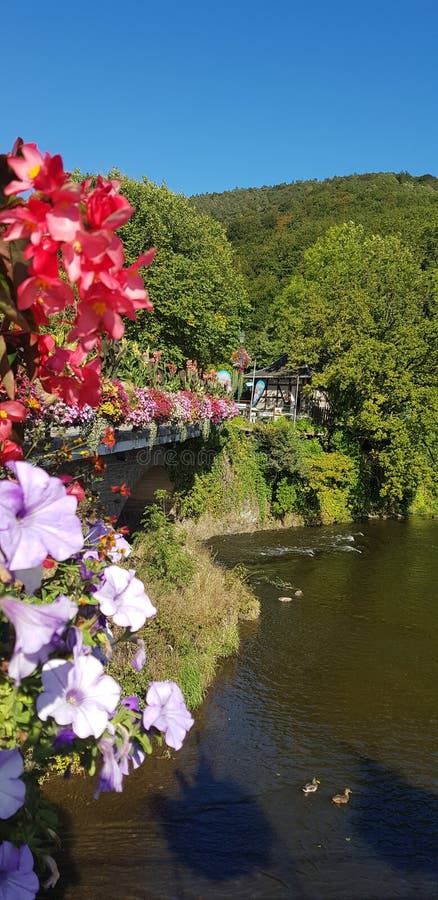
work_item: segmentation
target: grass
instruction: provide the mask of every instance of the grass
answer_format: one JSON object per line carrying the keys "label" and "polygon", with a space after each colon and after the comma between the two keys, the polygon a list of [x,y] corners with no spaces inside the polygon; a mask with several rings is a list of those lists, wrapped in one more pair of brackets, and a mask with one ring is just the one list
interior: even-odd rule
{"label": "grass", "polygon": [[[170,679],[179,683],[189,709],[199,706],[214,678],[219,660],[236,652],[239,645],[239,624],[241,620],[258,618],[259,603],[248,587],[242,570],[226,570],[215,563],[209,551],[184,530],[173,525],[175,544],[178,548],[178,573],[185,570],[186,576],[184,583],[180,576],[176,581],[173,563],[169,559],[169,572],[162,571],[157,575],[156,559],[163,560],[161,542],[169,539],[167,522],[164,527],[138,535],[134,544],[134,551],[129,560],[130,567],[135,568],[137,576],[143,580],[147,591],[158,610],[156,618],[145,626],[142,635],[145,641],[147,661],[142,673],[136,673],[127,663],[135,651],[135,646],[123,644],[116,650],[110,672],[121,681],[126,694],[134,693],[143,698],[150,681]],[[182,565],[181,553],[185,555],[187,565]]]}

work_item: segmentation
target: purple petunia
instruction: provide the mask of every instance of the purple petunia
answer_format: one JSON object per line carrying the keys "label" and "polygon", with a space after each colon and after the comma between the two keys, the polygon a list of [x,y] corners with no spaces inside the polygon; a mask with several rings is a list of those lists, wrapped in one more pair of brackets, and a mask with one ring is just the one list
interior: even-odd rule
{"label": "purple petunia", "polygon": [[34,900],[39,887],[39,881],[33,869],[34,861],[29,846],[25,844],[18,848],[8,841],[3,841],[0,845],[0,897],[4,900]]}
{"label": "purple petunia", "polygon": [[146,662],[146,654],[144,642],[140,637],[135,641],[138,645],[138,649],[131,661],[131,664],[135,671],[140,672],[143,668]]}
{"label": "purple petunia", "polygon": [[59,561],[67,559],[70,555],[79,551],[83,545],[83,538],[80,520],[75,514],[77,503],[76,498],[68,494],[60,479],[50,476],[42,469],[23,461],[9,463],[9,467],[16,476],[17,481],[5,480],[0,482],[0,548],[4,555],[7,567],[12,571],[33,568],[40,565],[48,555]]}
{"label": "purple petunia", "polygon": [[15,680],[16,685],[20,684],[22,679],[31,674],[39,664],[46,661],[49,655],[60,643],[60,637],[66,625],[77,614],[77,608],[74,602],[65,596],[61,595],[53,602],[45,605],[38,605],[34,603],[28,603],[9,597],[0,598],[0,607],[14,627],[15,631],[15,644],[8,671],[9,676]]}
{"label": "purple petunia", "polygon": [[156,610],[145,592],[143,583],[136,577],[134,570],[126,570],[112,564],[103,571],[103,583],[93,595],[94,599],[98,601],[101,612],[113,618],[115,624],[125,627],[129,627],[132,631],[136,631],[144,625],[146,619],[156,615]]}
{"label": "purple petunia", "polygon": [[133,695],[127,697],[122,699],[121,706],[124,706],[127,710],[135,712],[140,714],[140,706],[139,701],[137,697]]}
{"label": "purple petunia", "polygon": [[[121,533],[115,531],[111,526],[106,524],[101,518],[91,525],[85,537],[85,542],[94,546],[100,543],[100,539],[109,535],[113,536],[114,542],[114,546],[110,549],[105,548],[105,552],[114,564],[121,561],[120,560],[129,556],[132,551],[130,544],[126,540]],[[91,553],[83,555],[89,557]]]}
{"label": "purple petunia", "polygon": [[60,729],[53,739],[52,745],[55,751],[59,750],[61,748],[71,748],[76,736],[72,729],[67,727]]}
{"label": "purple petunia", "polygon": [[95,793],[95,799],[97,799],[100,793],[109,791],[122,792],[123,774],[118,763],[113,738],[102,738],[98,745],[101,753],[103,762],[100,772],[98,786]]}
{"label": "purple petunia", "polygon": [[103,762],[99,777],[98,785],[94,796],[96,800],[100,793],[109,791],[122,792],[123,777],[129,775],[130,764],[134,770],[141,765],[145,758],[145,754],[138,744],[132,742],[126,729],[119,725],[120,735],[118,739],[114,736],[102,738],[98,743]]}
{"label": "purple petunia", "polygon": [[20,777],[23,772],[23,760],[17,748],[10,750],[6,750],[0,751],[0,819],[6,819],[12,816],[23,805],[25,796],[25,785]]}
{"label": "purple petunia", "polygon": [[181,690],[174,682],[168,681],[162,682],[152,682],[145,697],[147,705],[143,714],[143,727],[148,731],[152,726],[164,733],[166,744],[176,750],[181,748],[185,735],[195,722],[187,709]]}
{"label": "purple petunia", "polygon": [[52,659],[43,666],[42,671],[43,692],[37,697],[37,711],[39,718],[46,721],[51,715],[59,725],[70,725],[77,737],[84,738],[92,735],[96,738],[100,737],[107,726],[110,716],[114,713],[120,697],[120,685],[110,676],[105,674],[103,666],[93,655],[81,655],[77,652],[73,663],[62,659]]}

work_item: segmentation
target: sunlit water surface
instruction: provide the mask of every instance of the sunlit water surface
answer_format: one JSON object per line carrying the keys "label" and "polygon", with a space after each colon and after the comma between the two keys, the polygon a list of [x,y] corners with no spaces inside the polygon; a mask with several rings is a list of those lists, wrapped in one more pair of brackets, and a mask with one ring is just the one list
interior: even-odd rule
{"label": "sunlit water surface", "polygon": [[[243,627],[240,655],[224,664],[184,746],[174,759],[152,759],[126,781],[124,793],[92,800],[93,786],[89,780],[55,781],[49,791],[65,812],[63,887],[50,894],[54,898],[125,898],[313,898],[358,900],[438,897],[438,765],[437,752],[438,618],[436,585],[438,522],[382,522],[222,537],[211,542],[219,559],[228,566],[243,562],[262,604],[260,620]],[[347,786],[353,790],[348,806],[336,808],[329,799]],[[300,787],[315,775],[322,781],[318,793],[305,798]],[[287,604],[278,601],[298,588],[304,595]]]}

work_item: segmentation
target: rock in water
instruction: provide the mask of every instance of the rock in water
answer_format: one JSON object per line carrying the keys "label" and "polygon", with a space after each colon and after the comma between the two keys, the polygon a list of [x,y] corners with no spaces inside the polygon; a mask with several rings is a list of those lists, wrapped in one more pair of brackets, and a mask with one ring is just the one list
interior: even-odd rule
{"label": "rock in water", "polygon": [[283,596],[278,598],[280,602],[286,603],[287,602],[291,602],[293,598],[291,597],[285,596]]}
{"label": "rock in water", "polygon": [[298,598],[303,596],[303,591],[300,589],[299,589],[294,592],[294,596]]}

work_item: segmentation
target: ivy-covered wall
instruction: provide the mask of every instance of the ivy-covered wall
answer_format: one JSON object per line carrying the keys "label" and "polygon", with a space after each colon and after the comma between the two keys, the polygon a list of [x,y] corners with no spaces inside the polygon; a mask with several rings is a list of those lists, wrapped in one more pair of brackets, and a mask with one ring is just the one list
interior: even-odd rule
{"label": "ivy-covered wall", "polygon": [[348,521],[360,512],[357,501],[360,472],[357,460],[339,449],[329,452],[324,449],[320,435],[311,436],[285,419],[280,419],[268,425],[250,427],[246,421],[237,419],[226,424],[221,434],[210,439],[210,455],[196,453],[196,442],[192,442],[192,455],[184,454],[185,464],[177,463],[173,466],[171,476],[176,488],[174,502],[178,517],[199,520],[206,518],[221,521],[221,527],[238,526],[268,527],[280,522],[287,524],[326,524],[337,521]]}

